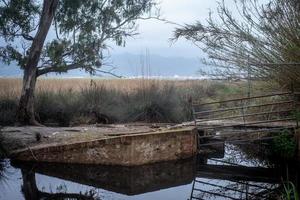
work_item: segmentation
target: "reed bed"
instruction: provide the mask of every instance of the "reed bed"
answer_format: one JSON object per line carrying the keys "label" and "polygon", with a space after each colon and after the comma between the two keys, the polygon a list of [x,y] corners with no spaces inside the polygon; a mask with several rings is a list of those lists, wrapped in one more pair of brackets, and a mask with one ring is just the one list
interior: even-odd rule
{"label": "reed bed", "polygon": [[[127,92],[131,92],[136,90],[140,88],[144,88],[154,84],[158,85],[160,87],[166,84],[172,84],[176,87],[182,88],[184,89],[193,87],[196,85],[201,85],[202,88],[207,88],[208,89],[213,82],[208,80],[167,80],[145,79],[96,79],[80,78],[58,79],[51,79],[46,78],[37,80],[37,92],[42,91],[56,92],[59,91],[68,90],[79,91],[85,88],[93,86],[102,86],[108,89],[112,89]],[[8,94],[14,96],[19,96],[21,90],[22,84],[22,80],[19,78],[0,78],[0,96],[7,96]]]}
{"label": "reed bed", "polygon": [[[205,101],[217,100],[242,96],[247,93],[245,82],[231,82],[204,80],[160,80],[138,79],[80,79],[76,78],[68,79],[55,79],[46,78],[38,80],[36,90],[36,101],[35,105],[37,118],[41,123],[58,125],[63,126],[69,126],[85,124],[104,123],[150,122],[174,122],[176,123],[192,119],[189,102],[189,98]],[[0,81],[0,125],[10,125],[14,124],[19,95],[20,95],[23,80],[15,78],[2,78]]]}

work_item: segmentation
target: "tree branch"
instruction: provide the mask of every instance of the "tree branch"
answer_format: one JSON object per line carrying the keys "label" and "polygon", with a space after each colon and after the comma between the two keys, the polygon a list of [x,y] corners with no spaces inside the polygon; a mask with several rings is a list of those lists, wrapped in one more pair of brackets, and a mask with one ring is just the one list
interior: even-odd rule
{"label": "tree branch", "polygon": [[38,76],[40,76],[48,73],[55,72],[66,72],[70,70],[81,68],[83,66],[79,63],[73,63],[75,64],[71,64],[66,66],[52,66],[46,67],[39,69],[38,68],[37,75]]}
{"label": "tree branch", "polygon": [[115,77],[119,78],[123,78],[125,77],[121,76],[109,71],[107,71],[96,69],[95,71],[106,74],[108,74]]}

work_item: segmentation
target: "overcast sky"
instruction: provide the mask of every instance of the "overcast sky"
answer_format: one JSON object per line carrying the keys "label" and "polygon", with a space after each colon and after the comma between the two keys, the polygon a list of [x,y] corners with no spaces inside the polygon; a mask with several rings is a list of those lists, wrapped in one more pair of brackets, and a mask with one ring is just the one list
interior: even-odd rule
{"label": "overcast sky", "polygon": [[[135,54],[144,54],[147,48],[151,54],[157,54],[161,56],[171,57],[175,56],[186,57],[193,57],[193,58],[202,56],[201,51],[188,41],[181,39],[175,43],[171,43],[170,39],[173,35],[176,26],[158,20],[152,19],[150,20],[143,20],[139,21],[138,33],[141,33],[133,38],[127,38],[125,47],[120,47],[113,45],[109,45],[114,49],[111,49],[110,54],[130,53]],[[207,18],[210,10],[216,12],[217,5],[220,0],[157,0],[159,3],[159,7],[161,10],[161,14],[160,18],[162,18],[182,25],[196,22],[197,20],[203,23]],[[55,38],[54,31],[50,31],[47,36],[47,40]],[[234,0],[225,0],[228,7],[230,7]],[[4,41],[0,39],[0,44],[4,43]]]}
{"label": "overcast sky", "polygon": [[[193,66],[183,66],[186,67],[191,67],[193,71],[186,74],[190,75],[194,75],[199,68],[200,62],[198,58],[204,57],[204,54],[190,42],[182,38],[175,43],[171,43],[170,40],[176,27],[175,25],[167,24],[161,21],[156,20],[145,20],[139,21],[139,25],[138,32],[141,33],[133,38],[126,39],[126,47],[120,47],[113,45],[111,45],[110,53],[112,56],[127,53],[139,55],[145,55],[146,48],[151,55],[158,55],[164,57],[173,57],[167,62],[172,66],[178,64],[177,60],[183,57],[189,58],[191,62],[195,62]],[[219,0],[157,0],[160,1],[159,6],[161,10],[161,18],[184,25],[194,23],[197,21],[204,23],[208,17],[210,10],[215,14]],[[226,4],[229,8],[234,8],[233,1],[235,0],[225,0]],[[50,31],[47,38],[52,40],[55,36],[54,31]],[[1,68],[0,70],[0,76],[6,73]],[[168,70],[172,73],[178,73],[172,70]],[[112,62],[115,67],[121,67],[119,66],[115,66],[115,61]],[[140,65],[139,59],[135,62]],[[125,60],[120,65],[123,67]],[[6,71],[11,72],[10,68]],[[3,43],[0,39],[0,44]],[[130,65],[134,65],[131,62]],[[185,71],[187,70],[183,69],[181,70]],[[20,73],[19,71],[15,73]],[[172,58],[177,57],[179,58]]]}
{"label": "overcast sky", "polygon": [[[160,21],[154,20],[144,20],[139,23],[139,35],[135,36],[135,39],[128,39],[125,47],[114,47],[110,54],[126,53],[125,52],[131,53],[138,54],[144,53],[147,48],[150,52],[150,54],[157,54],[163,56],[170,56],[193,57],[201,57],[201,51],[192,44],[186,40],[182,39],[172,45],[169,40],[172,37],[175,26]],[[192,23],[198,20],[204,22],[208,16],[209,10],[216,11],[217,4],[218,0],[161,0],[160,6],[161,10],[161,18],[163,18],[181,24]],[[232,0],[226,0],[227,5],[230,6],[232,4]]]}

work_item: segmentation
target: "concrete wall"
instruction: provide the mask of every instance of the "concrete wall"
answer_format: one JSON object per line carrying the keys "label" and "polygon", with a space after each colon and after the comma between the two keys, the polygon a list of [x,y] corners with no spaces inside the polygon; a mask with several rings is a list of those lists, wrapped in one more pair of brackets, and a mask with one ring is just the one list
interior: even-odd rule
{"label": "concrete wall", "polygon": [[184,159],[195,155],[197,149],[196,130],[192,128],[186,128],[184,129],[169,130],[167,131],[150,133],[133,135],[129,135],[96,140],[92,141],[61,145],[51,146],[40,148],[35,148],[13,153],[11,157],[16,160],[65,163],[97,164],[131,166],[164,161]]}

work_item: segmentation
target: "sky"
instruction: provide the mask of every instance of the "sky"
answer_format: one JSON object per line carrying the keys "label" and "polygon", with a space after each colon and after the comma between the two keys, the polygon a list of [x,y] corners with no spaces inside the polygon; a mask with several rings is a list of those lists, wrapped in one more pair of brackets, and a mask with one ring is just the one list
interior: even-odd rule
{"label": "sky", "polygon": [[[188,41],[181,39],[175,43],[171,43],[170,40],[172,37],[176,26],[159,21],[154,19],[152,20],[144,20],[139,22],[139,26],[138,31],[140,34],[133,39],[128,39],[125,47],[113,47],[111,54],[128,53],[139,54],[143,53],[147,48],[151,54],[156,54],[162,56],[171,57],[175,56],[176,57],[201,57],[202,54],[201,51]],[[217,0],[160,0],[161,18],[180,24],[186,24],[193,23],[197,21],[205,22],[210,10],[215,11],[217,6]],[[230,6],[231,0],[227,0]]]}
{"label": "sky", "polygon": [[[113,59],[112,64],[115,69],[116,67],[116,72],[122,75],[133,76],[139,74],[132,69],[140,68],[140,56],[145,55],[146,49],[150,55],[151,62],[157,66],[150,66],[157,69],[153,73],[157,75],[170,76],[175,76],[179,75],[184,76],[192,76],[196,75],[201,66],[200,58],[206,57],[203,52],[189,41],[182,38],[175,42],[171,42],[170,40],[173,36],[176,25],[169,24],[155,19],[143,20],[138,21],[138,35],[127,39],[125,47],[119,47],[111,43],[109,53]],[[215,14],[219,0],[159,0],[160,18],[177,23],[182,25],[195,23],[197,21],[204,23],[208,17],[210,10]],[[0,69],[0,76],[10,76],[21,75],[22,73],[14,63],[13,66],[3,66]],[[226,4],[230,8],[234,8],[233,0],[225,0]],[[46,41],[55,37],[54,31],[49,31]],[[82,72],[80,72],[75,74],[81,76]],[[73,73],[71,76],[75,76]]]}

